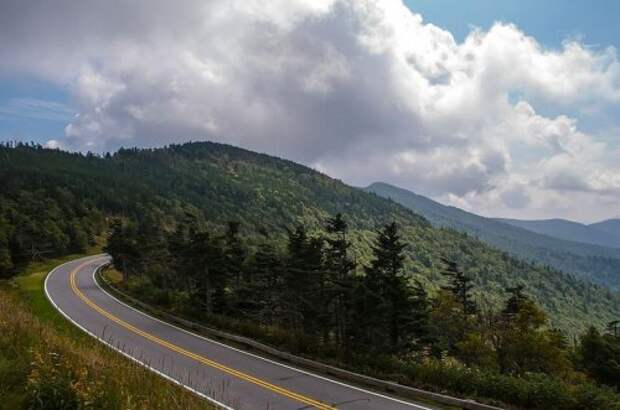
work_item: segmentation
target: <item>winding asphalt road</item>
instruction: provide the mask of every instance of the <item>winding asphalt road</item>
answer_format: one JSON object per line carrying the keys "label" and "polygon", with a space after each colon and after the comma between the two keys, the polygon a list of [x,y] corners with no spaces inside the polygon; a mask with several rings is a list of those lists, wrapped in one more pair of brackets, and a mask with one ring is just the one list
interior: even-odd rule
{"label": "winding asphalt road", "polygon": [[45,291],[52,304],[70,321],[100,341],[164,377],[193,391],[220,407],[227,409],[267,409],[271,410],[290,409],[357,409],[361,410],[426,409],[430,408],[352,386],[260,357],[193,334],[142,313],[124,304],[103,290],[96,281],[94,275],[97,268],[111,261],[107,255],[101,255],[79,259],[62,265],[50,272],[45,283]]}

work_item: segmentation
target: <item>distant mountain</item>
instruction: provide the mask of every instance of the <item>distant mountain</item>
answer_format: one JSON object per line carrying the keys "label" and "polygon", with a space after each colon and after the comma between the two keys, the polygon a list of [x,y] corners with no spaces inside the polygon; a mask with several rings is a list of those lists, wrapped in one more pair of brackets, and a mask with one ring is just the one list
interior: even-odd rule
{"label": "distant mountain", "polygon": [[538,233],[566,240],[616,248],[620,248],[620,220],[605,221],[598,224],[588,225],[562,219],[534,220],[496,219],[502,222]]}
{"label": "distant mountain", "polygon": [[620,289],[620,251],[617,249],[564,240],[541,234],[493,219],[479,216],[451,206],[446,206],[430,199],[407,190],[384,183],[375,183],[364,189],[378,195],[392,200],[427,218],[433,225],[455,229],[470,234],[495,247],[518,257],[569,272],[592,282],[606,286],[612,289]]}
{"label": "distant mountain", "polygon": [[600,231],[604,231],[613,235],[620,237],[620,219],[610,219],[598,223],[590,224],[589,226],[596,229]]}

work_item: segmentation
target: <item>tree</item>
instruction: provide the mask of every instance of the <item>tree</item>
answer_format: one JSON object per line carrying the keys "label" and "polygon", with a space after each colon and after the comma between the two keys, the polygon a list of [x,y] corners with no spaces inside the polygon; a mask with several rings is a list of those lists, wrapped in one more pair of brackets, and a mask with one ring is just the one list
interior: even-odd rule
{"label": "tree", "polygon": [[89,243],[88,236],[86,232],[82,226],[77,222],[70,225],[68,229],[69,239],[70,239],[69,246],[72,252],[81,253],[86,251],[88,247]]}
{"label": "tree", "polygon": [[198,230],[190,232],[190,243],[188,255],[189,263],[197,292],[194,292],[194,299],[198,304],[203,306],[206,314],[220,313],[224,310],[226,301],[225,295],[225,291],[228,285],[227,277],[222,269],[224,257],[222,247],[218,240],[214,238],[206,231]]}
{"label": "tree", "polygon": [[140,250],[137,241],[137,230],[135,224],[129,222],[125,223],[119,219],[115,219],[112,223],[112,231],[104,250],[113,257],[113,266],[123,274],[123,282],[126,286],[131,275],[138,272],[138,260],[140,256]]}
{"label": "tree", "polygon": [[620,340],[614,336],[610,335],[602,335],[595,327],[591,326],[587,332],[581,336],[579,345],[577,349],[579,366],[594,379],[600,383],[620,388]]}
{"label": "tree", "polygon": [[0,278],[7,277],[12,272],[13,266],[12,254],[9,248],[8,231],[8,223],[5,223],[0,217]]}
{"label": "tree", "polygon": [[0,244],[0,278],[4,278],[8,277],[12,271],[13,267],[12,257],[8,247],[1,243]]}
{"label": "tree", "polygon": [[443,259],[443,261],[446,267],[442,273],[445,276],[449,278],[449,283],[447,286],[443,286],[442,289],[446,290],[453,294],[460,305],[464,320],[467,321],[469,316],[476,314],[478,310],[476,302],[473,299],[471,292],[474,287],[472,279],[459,269],[457,264],[451,260]]}
{"label": "tree", "polygon": [[431,314],[432,308],[430,299],[426,290],[420,281],[416,280],[412,289],[411,304],[412,311],[411,322],[411,330],[414,338],[413,343],[416,351],[429,346],[435,342],[431,329]]}
{"label": "tree", "polygon": [[164,223],[165,217],[160,209],[149,208],[145,209],[137,227],[137,237],[136,241],[139,248],[139,274],[148,276],[155,287],[165,290],[159,294],[166,297],[173,275],[170,269],[171,256],[169,252],[168,241],[168,234],[164,228]]}
{"label": "tree", "polygon": [[247,252],[240,236],[240,223],[236,221],[229,221],[227,224],[227,229],[224,238],[224,262],[225,264],[224,269],[232,286],[232,290],[236,299],[234,303],[235,307],[239,304],[240,292],[242,285],[244,265],[247,256]]}
{"label": "tree", "polygon": [[349,249],[351,245],[347,237],[348,225],[341,214],[337,214],[335,217],[328,219],[326,229],[328,235],[326,239],[327,244],[326,251],[326,267],[328,276],[325,294],[330,293],[329,300],[335,324],[335,333],[337,346],[344,347],[348,345],[348,341],[351,321],[352,297],[355,287],[356,281],[353,274],[356,267],[355,262],[349,257]]}
{"label": "tree", "polygon": [[539,372],[562,375],[566,373],[570,367],[566,352],[566,342],[564,336],[558,331],[546,328],[547,320],[545,313],[523,291],[523,286],[517,286],[507,289],[508,297],[495,325],[494,340],[499,369],[502,373],[522,375],[527,372]]}
{"label": "tree", "polygon": [[607,332],[617,338],[620,337],[620,320],[615,320],[610,322],[609,322],[607,326]]}
{"label": "tree", "polygon": [[322,322],[325,318],[323,310],[324,298],[325,276],[323,266],[323,252],[324,242],[322,238],[309,238],[303,225],[299,225],[293,230],[289,230],[288,235],[286,264],[283,277],[283,303],[285,322],[296,328],[301,328],[307,335],[316,335],[322,326]]}
{"label": "tree", "polygon": [[[365,290],[365,305],[363,322],[369,345],[378,350],[393,352],[399,352],[410,346],[411,341],[415,316],[414,309],[415,304],[412,298],[412,291],[408,284],[408,280],[403,271],[404,256],[403,251],[406,245],[401,241],[397,224],[393,222],[381,228],[378,233],[376,244],[372,246],[373,258],[370,265],[365,270],[365,276],[362,282]],[[417,303],[424,303],[422,299],[418,299]]]}
{"label": "tree", "polygon": [[241,309],[247,312],[247,314],[264,324],[273,324],[280,315],[281,309],[282,273],[282,264],[274,247],[271,243],[265,241],[260,244],[254,256],[250,261],[247,271],[246,285],[242,292]]}

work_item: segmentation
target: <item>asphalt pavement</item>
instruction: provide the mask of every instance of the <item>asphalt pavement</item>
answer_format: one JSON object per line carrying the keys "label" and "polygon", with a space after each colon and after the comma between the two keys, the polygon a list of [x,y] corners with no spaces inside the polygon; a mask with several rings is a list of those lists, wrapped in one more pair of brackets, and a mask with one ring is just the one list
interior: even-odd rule
{"label": "asphalt pavement", "polygon": [[45,283],[45,290],[49,299],[66,318],[102,342],[164,377],[189,389],[222,408],[240,410],[338,409],[381,410],[404,409],[430,409],[427,405],[416,404],[400,399],[377,393],[267,359],[191,333],[142,313],[126,305],[103,290],[96,281],[94,273],[98,267],[111,261],[108,255],[100,255],[76,260],[62,265],[50,272]]}

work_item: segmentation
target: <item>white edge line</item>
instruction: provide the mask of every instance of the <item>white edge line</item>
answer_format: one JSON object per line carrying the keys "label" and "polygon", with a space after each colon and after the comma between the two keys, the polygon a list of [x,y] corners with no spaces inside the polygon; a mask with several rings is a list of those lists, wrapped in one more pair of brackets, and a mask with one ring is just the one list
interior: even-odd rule
{"label": "white edge line", "polygon": [[158,322],[192,336],[246,355],[251,357],[256,358],[275,365],[307,375],[342,386],[368,394],[422,410],[433,410],[433,409],[409,402],[368,390],[341,382],[336,380],[294,367],[242,350],[220,342],[189,331],[170,323],[164,321],[127,304],[111,294],[100,285],[95,276],[96,270],[92,274],[94,282],[98,288],[115,301],[120,304],[140,314]]}
{"label": "white edge line", "polygon": [[[51,297],[48,291],[47,285],[50,278],[56,270],[70,263],[90,258],[91,256],[87,257],[76,259],[57,266],[48,273],[44,282],[44,291],[48,300],[58,312],[74,325],[89,335],[125,357],[144,367],[171,382],[182,387],[221,408],[227,410],[236,410],[191,387],[156,369],[121,350],[105,340],[96,335],[75,321],[58,306]],[[94,272],[102,266],[103,264],[95,268]],[[95,255],[98,257],[104,257],[104,255]],[[100,285],[95,281],[98,287]]]}

